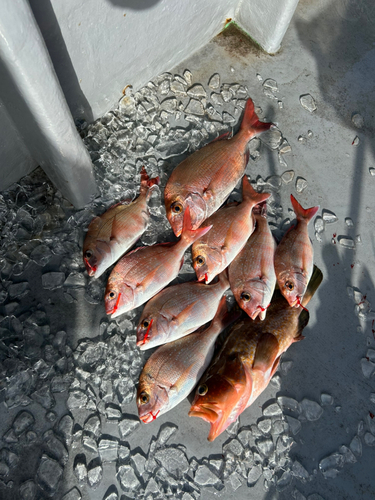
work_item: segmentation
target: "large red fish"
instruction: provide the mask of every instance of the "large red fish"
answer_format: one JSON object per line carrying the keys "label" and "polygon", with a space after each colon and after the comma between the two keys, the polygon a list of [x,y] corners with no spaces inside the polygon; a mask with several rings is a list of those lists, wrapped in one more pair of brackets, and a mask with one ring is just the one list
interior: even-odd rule
{"label": "large red fish", "polygon": [[137,394],[137,404],[140,419],[145,423],[149,423],[162,414],[167,412],[188,396],[212,359],[215,341],[221,331],[238,317],[238,312],[227,313],[226,298],[222,297],[218,309],[210,325],[202,328],[191,334],[162,346],[153,353],[146,363],[140,376]]}
{"label": "large red fish", "polygon": [[252,210],[255,205],[269,198],[270,194],[266,193],[258,193],[253,189],[246,175],[243,178],[243,201],[238,205],[232,205],[224,207],[216,212],[204,222],[203,226],[213,225],[211,231],[195,242],[192,247],[193,266],[196,272],[199,281],[205,280],[206,284],[212,281],[216,275],[222,272],[232,261],[242,249],[254,229],[254,220],[252,216]]}
{"label": "large red fish", "polygon": [[297,218],[297,224],[286,233],[277,247],[275,253],[274,265],[278,284],[281,291],[291,307],[298,307],[302,302],[305,291],[313,270],[313,249],[311,241],[308,234],[308,223],[312,219],[319,209],[319,205],[308,209],[303,209],[296,199],[291,194],[291,202]]}
{"label": "large red fish", "polygon": [[145,167],[142,167],[141,174],[141,183],[140,194],[136,200],[129,204],[120,203],[112,207],[102,215],[93,219],[89,226],[83,246],[83,258],[88,274],[97,278],[123,255],[140,237],[146,229],[149,219],[149,215],[147,203],[152,191],[152,186],[159,184],[159,178],[149,179]]}
{"label": "large red fish", "polygon": [[229,278],[231,289],[240,307],[254,320],[258,315],[261,320],[264,319],[273,294],[276,282],[276,277],[274,267],[274,257],[276,244],[269,227],[266,216],[266,205],[258,206],[254,208],[253,212],[256,222],[256,226],[254,231],[241,251],[229,266]]}
{"label": "large red fish", "polygon": [[137,330],[137,344],[141,350],[147,349],[172,341],[189,334],[212,319],[216,312],[222,296],[229,287],[227,273],[222,273],[217,283],[210,286],[195,282],[189,282],[180,284],[164,289],[147,303],[142,313]]}
{"label": "large red fish", "polygon": [[168,243],[138,248],[126,255],[116,264],[109,277],[105,293],[105,306],[107,314],[113,318],[133,309],[146,302],[176,278],[183,263],[184,252],[195,240],[205,234],[211,227],[200,228],[196,230],[191,230],[190,213],[187,209],[184,218],[184,225],[180,240],[175,243]]}
{"label": "large red fish", "polygon": [[[309,313],[304,307],[291,308],[278,289],[269,308],[266,318],[262,321],[258,318],[254,321],[247,316],[233,326],[221,350],[212,363],[199,383],[196,392],[195,398],[188,415],[199,417],[211,424],[208,440],[212,441],[237,419],[240,414],[255,401],[267,386],[277,368],[281,356],[291,344],[303,338],[302,331],[309,321]],[[322,281],[322,272],[316,267],[303,300],[303,306],[307,304]]]}
{"label": "large red fish", "polygon": [[251,138],[270,128],[272,124],[260,122],[254,110],[253,100],[247,99],[244,115],[239,132],[229,140],[216,140],[195,152],[178,165],[173,171],[165,187],[165,204],[167,217],[177,237],[181,232],[184,212],[189,205],[190,208],[193,229],[199,227],[203,221],[216,211],[224,202],[244,174],[248,158],[247,151],[247,144]]}

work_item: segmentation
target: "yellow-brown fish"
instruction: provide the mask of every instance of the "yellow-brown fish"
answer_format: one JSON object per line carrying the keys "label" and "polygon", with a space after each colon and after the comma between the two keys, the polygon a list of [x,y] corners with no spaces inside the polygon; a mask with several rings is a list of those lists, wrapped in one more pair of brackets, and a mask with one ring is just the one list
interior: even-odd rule
{"label": "yellow-brown fish", "polygon": [[158,293],[176,277],[183,263],[184,252],[195,240],[211,229],[210,227],[200,228],[196,230],[191,230],[190,213],[187,209],[184,218],[184,225],[180,240],[175,243],[167,243],[144,247],[140,247],[126,255],[116,264],[109,277],[105,293],[105,303],[106,313],[114,318],[139,306]]}
{"label": "yellow-brown fish", "polygon": [[222,330],[238,317],[238,313],[227,313],[226,298],[222,297],[214,318],[208,327],[203,327],[197,331],[177,340],[173,341],[158,348],[147,361],[140,376],[137,394],[137,404],[140,419],[145,423],[153,421],[160,415],[167,412],[188,396],[207,367],[213,356],[215,340]]}
{"label": "yellow-brown fish", "polygon": [[193,229],[199,227],[201,223],[217,210],[227,198],[243,175],[245,170],[248,158],[247,152],[247,144],[251,138],[270,128],[272,124],[260,122],[254,110],[253,100],[247,99],[244,115],[239,132],[229,140],[216,140],[195,152],[178,165],[173,171],[165,187],[165,206],[168,219],[176,236],[181,234],[183,215],[188,205],[190,209]]}
{"label": "yellow-brown fish", "polygon": [[303,305],[292,309],[277,289],[269,308],[266,318],[262,321],[258,318],[254,321],[247,316],[236,323],[232,328],[221,350],[202,378],[198,385],[193,403],[189,412],[189,416],[197,416],[211,424],[208,440],[212,441],[228,427],[245,409],[251,405],[267,386],[277,367],[281,356],[291,344],[303,338],[302,331],[309,321],[309,314],[305,306],[317,289],[322,279],[322,272],[316,267],[304,296]]}
{"label": "yellow-brown fish", "polygon": [[238,205],[231,205],[224,207],[216,212],[203,223],[202,227],[212,225],[211,231],[195,242],[192,247],[193,266],[196,272],[199,281],[211,282],[217,274],[221,273],[232,261],[242,249],[254,229],[254,220],[252,216],[252,210],[254,206],[269,198],[270,194],[266,193],[258,193],[253,189],[246,175],[243,178],[243,201]]}
{"label": "yellow-brown fish", "polygon": [[256,221],[256,227],[244,247],[229,266],[229,275],[230,287],[237,302],[242,309],[247,313],[250,318],[255,319],[258,315],[261,320],[265,319],[267,309],[270,303],[274,290],[276,282],[276,277],[274,267],[274,256],[276,244],[268,224],[266,214],[266,206],[256,206],[253,211],[253,215]]}
{"label": "yellow-brown fish", "polygon": [[217,283],[210,285],[194,282],[188,282],[169,287],[163,290],[151,299],[145,306],[140,318],[137,330],[137,344],[142,351],[180,338],[194,331],[214,317],[223,294],[230,287],[226,272],[220,275]]}
{"label": "yellow-brown fish", "polygon": [[291,194],[291,202],[297,218],[297,224],[288,230],[277,247],[275,253],[274,265],[278,284],[281,291],[291,307],[298,307],[302,302],[305,291],[313,270],[313,249],[311,241],[308,234],[308,223],[312,219],[319,209],[319,206],[303,209],[296,199]]}
{"label": "yellow-brown fish", "polygon": [[152,186],[159,184],[159,178],[149,179],[145,167],[142,167],[141,174],[141,181],[140,194],[137,199],[129,204],[120,203],[112,207],[102,215],[93,219],[89,226],[83,246],[83,258],[88,274],[97,278],[123,255],[140,237],[146,229],[149,219],[149,215],[147,203],[152,191]]}

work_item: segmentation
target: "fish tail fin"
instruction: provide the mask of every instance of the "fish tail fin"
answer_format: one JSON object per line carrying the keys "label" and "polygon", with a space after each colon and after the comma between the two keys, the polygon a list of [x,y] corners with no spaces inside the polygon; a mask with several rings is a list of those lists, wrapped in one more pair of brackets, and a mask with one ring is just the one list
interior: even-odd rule
{"label": "fish tail fin", "polygon": [[253,188],[246,175],[243,176],[242,185],[242,191],[243,201],[247,200],[251,201],[253,205],[257,205],[263,202],[268,199],[271,195],[268,193],[259,193]]}
{"label": "fish tail fin", "polygon": [[261,216],[262,217],[267,218],[267,204],[266,200],[260,203],[259,203],[253,207],[252,213],[257,216]]}
{"label": "fish tail fin", "polygon": [[159,176],[150,179],[147,173],[145,166],[142,166],[141,173],[140,171],[141,179],[141,192],[147,193],[147,194],[149,198],[150,188],[155,185],[159,185],[160,180]]}
{"label": "fish tail fin", "polygon": [[182,244],[187,247],[194,243],[197,240],[206,234],[210,230],[212,226],[205,227],[194,230],[193,231],[192,226],[190,212],[190,208],[188,205],[184,213],[183,224],[180,241],[184,243]]}
{"label": "fish tail fin", "polygon": [[306,209],[303,208],[291,193],[291,202],[298,221],[304,220],[308,223],[314,216],[318,211],[320,207],[318,206],[313,207]]}
{"label": "fish tail fin", "polygon": [[254,104],[251,98],[249,98],[246,104],[244,114],[240,128],[240,131],[244,132],[245,134],[249,136],[249,139],[254,136],[269,129],[272,125],[272,123],[265,123],[260,121],[255,111]]}
{"label": "fish tail fin", "polygon": [[309,282],[305,293],[301,303],[303,307],[307,307],[306,306],[313,296],[320,285],[323,279],[323,274],[321,270],[315,265],[314,264],[313,272]]}

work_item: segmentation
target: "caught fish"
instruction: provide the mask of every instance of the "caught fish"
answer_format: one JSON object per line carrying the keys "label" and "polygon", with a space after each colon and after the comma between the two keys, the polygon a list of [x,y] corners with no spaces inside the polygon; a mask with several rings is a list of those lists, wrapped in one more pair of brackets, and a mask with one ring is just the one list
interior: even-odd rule
{"label": "caught fish", "polygon": [[276,276],[274,268],[274,256],[276,244],[268,224],[266,214],[266,204],[253,208],[253,214],[256,221],[256,227],[244,247],[229,266],[229,275],[230,287],[237,302],[242,309],[254,320],[258,315],[261,320],[265,319],[267,309],[270,303],[274,290],[276,282]]}
{"label": "caught fish", "polygon": [[253,100],[247,99],[244,115],[239,132],[229,140],[220,140],[228,137],[229,133],[212,142],[189,156],[174,169],[165,187],[165,206],[168,219],[176,236],[180,235],[182,227],[183,215],[187,207],[190,207],[192,226],[194,230],[221,206],[244,174],[248,158],[247,152],[247,144],[253,137],[270,128],[272,124],[260,122],[254,110]]}
{"label": "caught fish", "polygon": [[184,225],[180,240],[175,243],[164,243],[147,247],[140,247],[126,255],[116,264],[109,277],[105,293],[105,303],[106,313],[114,318],[139,306],[158,293],[176,277],[183,263],[184,252],[194,241],[209,231],[211,227],[200,228],[192,231],[189,210],[186,210],[184,218]]}
{"label": "caught fish", "polygon": [[194,282],[189,282],[169,287],[163,290],[149,301],[144,308],[137,329],[137,344],[141,350],[147,349],[175,340],[192,332],[213,318],[217,310],[220,299],[229,286],[229,282],[227,278],[227,273],[221,273],[218,283],[210,285]]}
{"label": "caught fish", "polygon": [[149,219],[149,215],[147,202],[151,195],[153,186],[159,184],[159,178],[149,179],[145,167],[142,167],[141,174],[141,183],[140,194],[137,199],[129,204],[120,203],[112,207],[102,215],[93,219],[89,225],[86,237],[83,246],[83,258],[88,274],[97,278],[107,269],[113,264],[141,237],[147,226]]}
{"label": "caught fish", "polygon": [[205,280],[206,284],[212,281],[216,275],[223,271],[228,266],[241,250],[254,229],[254,221],[252,215],[252,210],[255,205],[269,198],[270,194],[266,193],[258,193],[253,189],[246,175],[243,178],[243,201],[238,205],[231,205],[224,207],[216,212],[204,222],[203,226],[212,225],[211,231],[206,235],[202,237],[193,244],[192,248],[193,266],[195,270],[199,281]]}
{"label": "caught fish", "polygon": [[137,402],[139,417],[144,423],[148,423],[170,410],[183,400],[192,390],[212,359],[215,341],[218,335],[232,322],[238,317],[238,313],[227,313],[226,298],[222,297],[219,307],[210,325],[186,336],[162,346],[153,353],[146,363],[140,376],[137,394]]}
{"label": "caught fish", "polygon": [[298,307],[302,302],[305,291],[313,270],[313,249],[311,241],[308,234],[308,223],[312,219],[319,209],[319,205],[308,209],[303,209],[296,199],[291,194],[291,202],[297,218],[297,224],[288,230],[277,247],[275,253],[275,258],[274,263],[277,281],[281,292],[289,303],[291,307]]}
{"label": "caught fish", "polygon": [[291,308],[278,289],[274,296],[266,317],[263,322],[258,318],[253,322],[248,316],[234,324],[221,350],[210,366],[198,385],[193,403],[188,415],[199,417],[211,424],[208,440],[212,441],[228,427],[245,409],[251,405],[267,386],[278,366],[281,356],[291,344],[303,338],[302,332],[309,319],[309,313],[305,307],[321,283],[322,277],[321,271],[316,266],[303,299],[302,306]]}

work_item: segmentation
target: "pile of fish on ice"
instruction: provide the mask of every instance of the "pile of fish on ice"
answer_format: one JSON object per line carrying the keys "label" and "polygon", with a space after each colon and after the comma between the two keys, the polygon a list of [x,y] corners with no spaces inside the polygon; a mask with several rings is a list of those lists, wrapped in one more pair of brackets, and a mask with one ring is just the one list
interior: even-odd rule
{"label": "pile of fish on ice", "polygon": [[[146,303],[137,328],[137,344],[142,350],[161,345],[147,361],[140,376],[137,403],[140,419],[147,424],[175,406],[190,393],[199,381],[189,415],[200,417],[211,424],[208,440],[215,440],[259,395],[267,386],[277,367],[281,356],[293,342],[300,340],[309,318],[306,306],[322,280],[322,273],[313,264],[313,250],[308,234],[308,223],[320,207],[303,209],[292,195],[291,199],[298,223],[289,229],[277,247],[266,218],[266,201],[270,195],[256,192],[244,174],[247,162],[247,144],[251,138],[270,128],[272,124],[259,121],[252,100],[248,99],[239,132],[230,140],[226,134],[192,154],[174,169],[165,188],[165,205],[168,219],[176,236],[181,236],[177,242],[140,247],[124,255],[141,236],[147,227],[149,216],[147,202],[159,178],[149,179],[146,169],[142,167],[140,195],[131,204],[119,203],[91,222],[83,247],[83,258],[89,275],[98,277],[118,260],[109,277],[105,293],[105,311],[113,318]],[[184,251],[192,245],[193,264],[198,280],[164,288],[178,275],[183,262]],[[242,177],[242,203],[223,204]],[[221,332],[233,323],[220,350],[212,363],[216,338]],[[230,288],[244,314],[236,307],[229,313],[224,293]]]}

